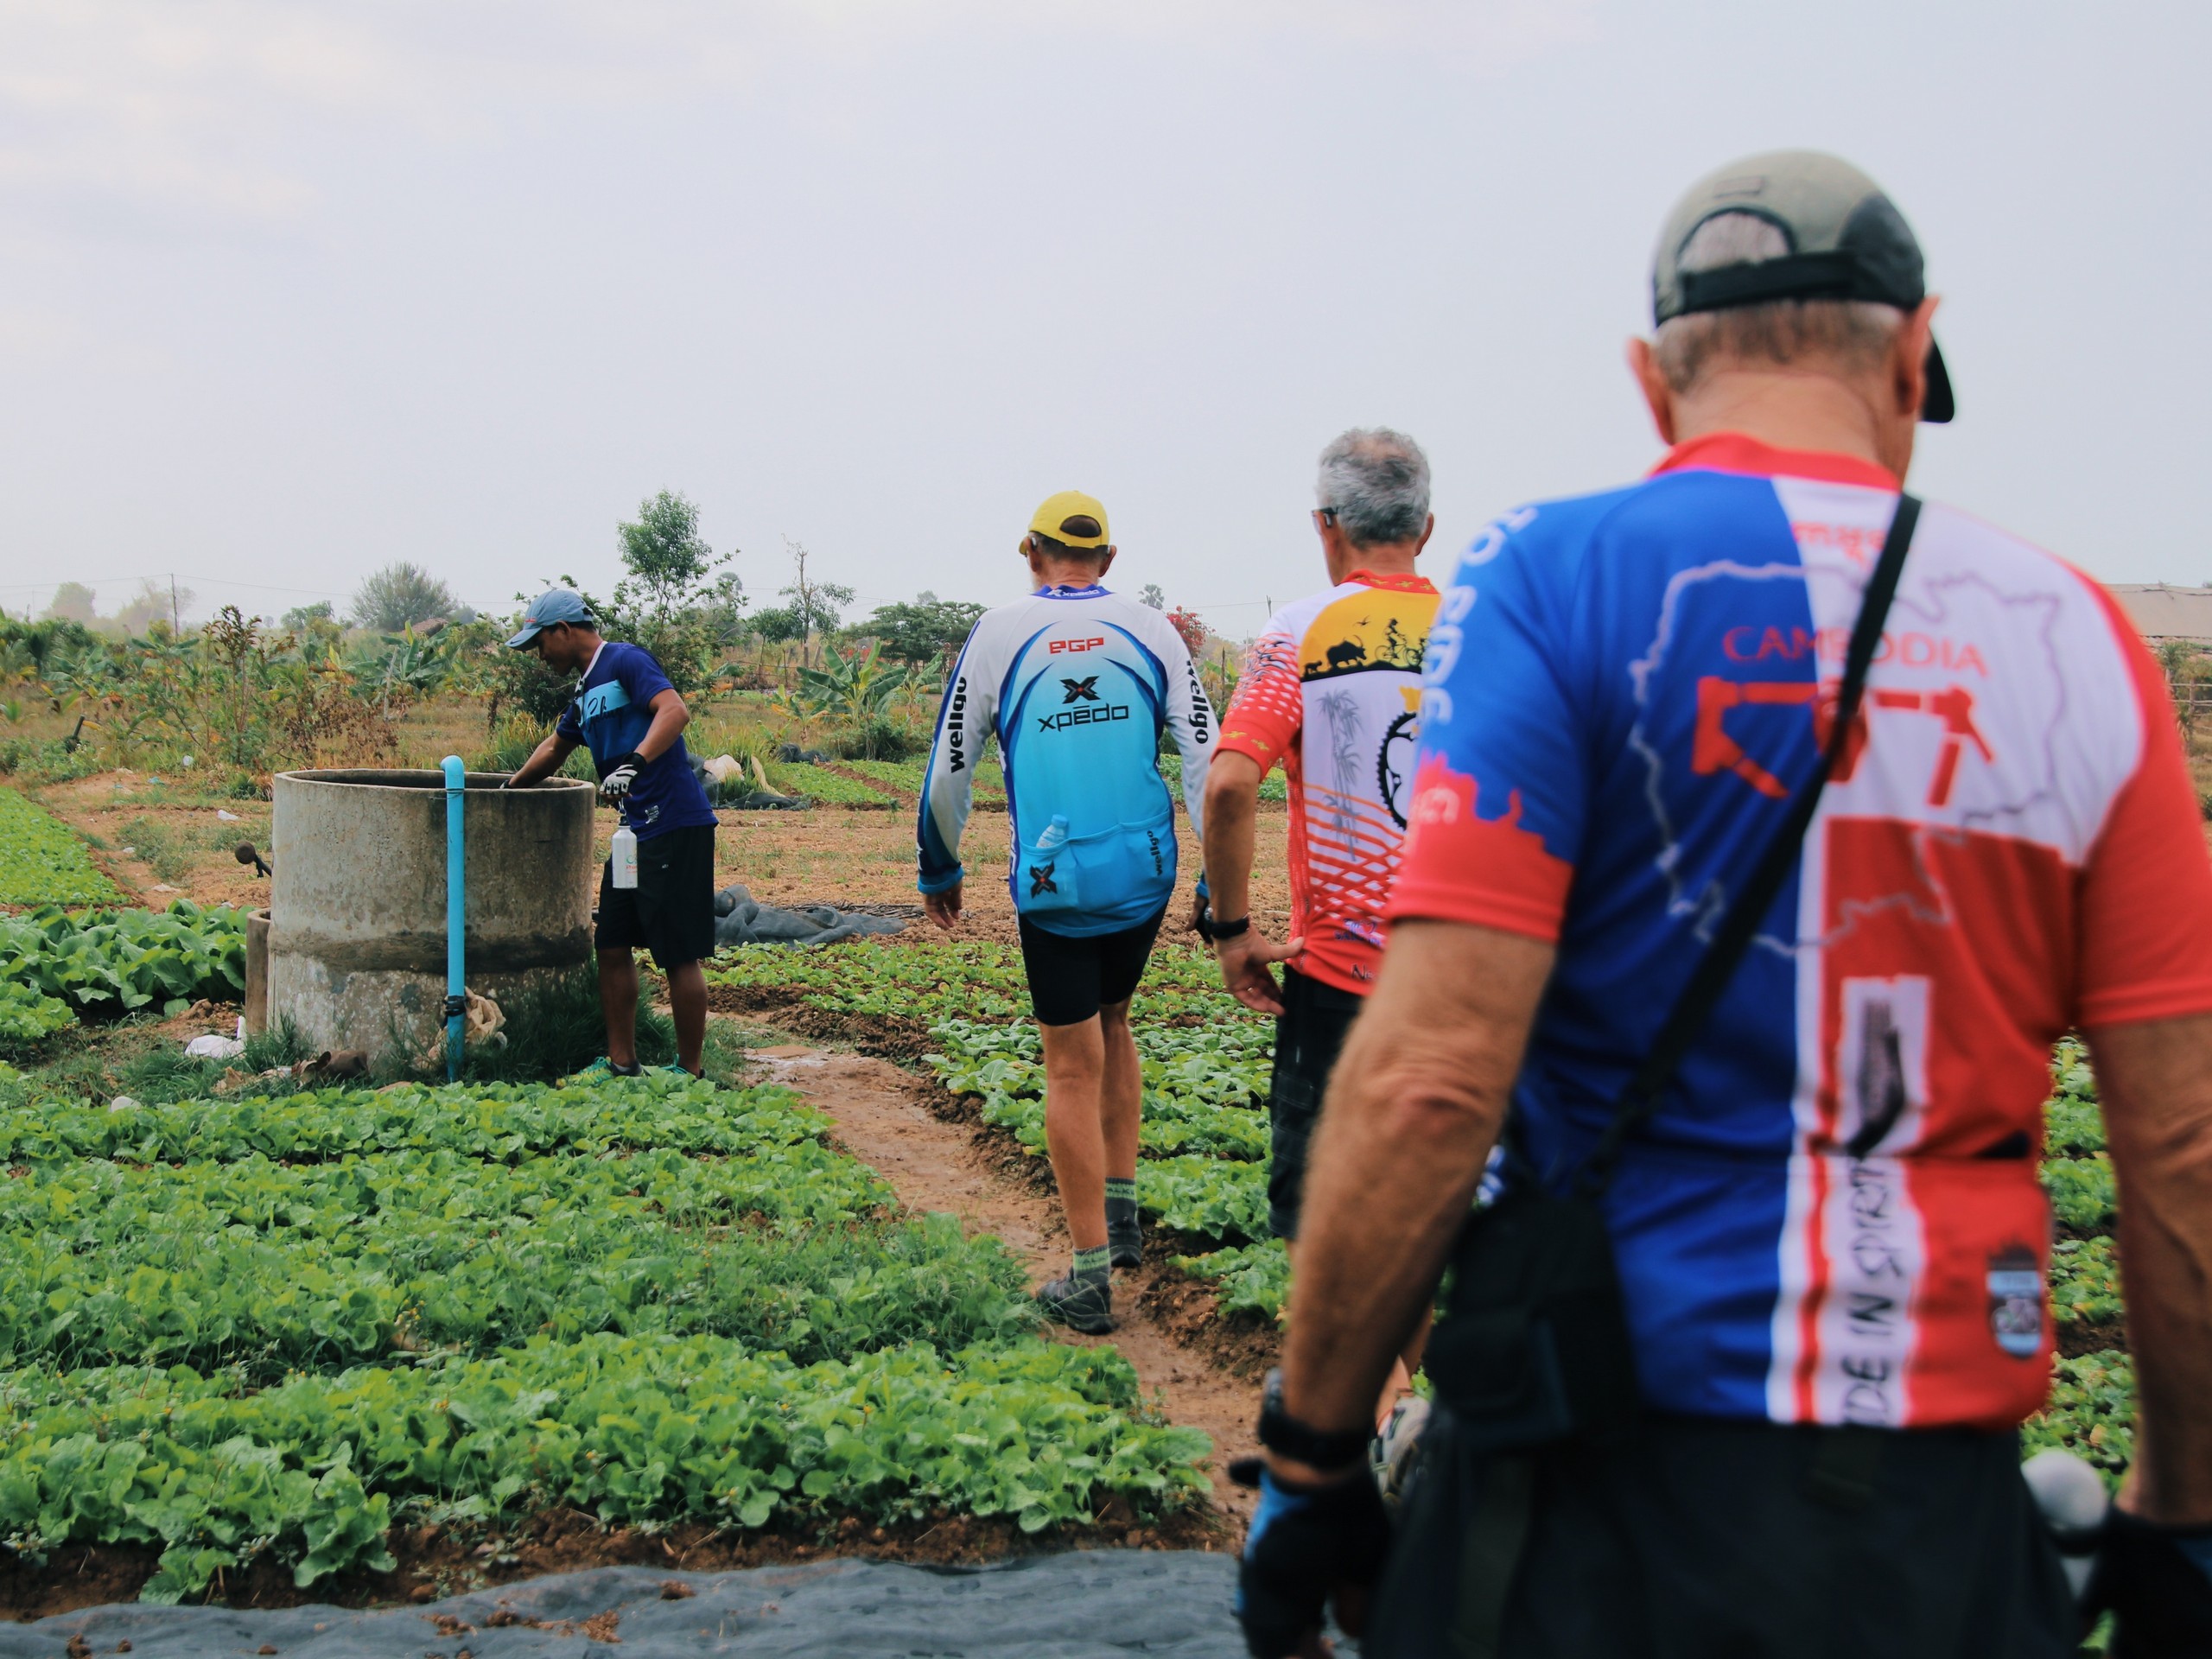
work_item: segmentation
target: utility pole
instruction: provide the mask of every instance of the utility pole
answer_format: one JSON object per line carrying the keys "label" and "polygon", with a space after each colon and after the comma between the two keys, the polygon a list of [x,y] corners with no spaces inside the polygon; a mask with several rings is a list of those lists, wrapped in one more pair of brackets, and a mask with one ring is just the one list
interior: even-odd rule
{"label": "utility pole", "polygon": [[170,584],[172,592],[173,632],[175,636],[181,639],[181,607],[179,602],[175,575],[173,571],[170,575]]}

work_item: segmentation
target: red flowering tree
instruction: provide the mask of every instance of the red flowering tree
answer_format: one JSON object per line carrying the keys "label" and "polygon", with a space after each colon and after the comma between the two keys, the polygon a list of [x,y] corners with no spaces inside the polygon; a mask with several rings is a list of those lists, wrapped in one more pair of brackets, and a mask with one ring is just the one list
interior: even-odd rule
{"label": "red flowering tree", "polygon": [[1181,607],[1167,613],[1167,619],[1184,641],[1192,656],[1195,658],[1202,657],[1207,637],[1207,626],[1197,613]]}

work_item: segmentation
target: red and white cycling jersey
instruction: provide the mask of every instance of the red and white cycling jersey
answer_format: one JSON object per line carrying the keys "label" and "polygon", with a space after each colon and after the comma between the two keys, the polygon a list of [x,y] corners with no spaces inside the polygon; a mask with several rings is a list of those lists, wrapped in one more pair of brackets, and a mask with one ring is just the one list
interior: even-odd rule
{"label": "red and white cycling jersey", "polygon": [[[2044,1400],[2052,1333],[2044,1300],[2051,1225],[2037,1173],[2051,1042],[2069,1030],[2212,1011],[2212,865],[2158,667],[2105,591],[2063,562],[1952,507],[1925,509],[1872,666],[1860,723],[1804,841],[1799,863],[1656,1115],[1632,1136],[1605,1196],[1645,1400],[1657,1409],[1694,1414],[1898,1426],[2017,1423]],[[1464,557],[1432,631],[1414,818],[1389,913],[1475,923],[1556,941],[1558,956],[1515,1091],[1515,1179],[1569,1180],[1702,950],[1713,918],[1754,864],[1814,764],[1847,638],[1897,500],[1896,480],[1867,462],[1716,435],[1681,446],[1656,476],[1628,489],[1522,509],[1484,532]]]}
{"label": "red and white cycling jersey", "polygon": [[1281,762],[1289,786],[1293,935],[1306,941],[1296,968],[1313,978],[1360,995],[1371,987],[1387,931],[1382,908],[1398,868],[1417,738],[1421,662],[1439,594],[1427,578],[1358,570],[1338,586],[1287,606],[1273,616],[1255,645],[1224,721],[1217,753],[1244,753],[1266,770]]}

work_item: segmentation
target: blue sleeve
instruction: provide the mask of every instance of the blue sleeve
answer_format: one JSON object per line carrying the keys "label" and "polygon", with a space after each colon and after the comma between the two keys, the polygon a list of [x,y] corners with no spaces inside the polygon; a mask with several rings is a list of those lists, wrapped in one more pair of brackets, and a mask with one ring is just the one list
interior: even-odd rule
{"label": "blue sleeve", "polygon": [[632,706],[642,710],[664,691],[673,690],[672,684],[651,653],[640,647],[624,645],[611,664],[613,677],[620,683],[631,699]]}
{"label": "blue sleeve", "polygon": [[1524,508],[1483,531],[1463,557],[1428,636],[1414,808],[1389,913],[1497,927],[1547,940],[1556,939],[1586,821],[1587,785],[1574,689],[1555,584],[1570,551],[1540,526],[1536,510]]}
{"label": "blue sleeve", "polygon": [[585,743],[585,735],[577,716],[577,702],[573,696],[563,708],[556,723],[555,732],[556,736],[571,743],[581,744]]}

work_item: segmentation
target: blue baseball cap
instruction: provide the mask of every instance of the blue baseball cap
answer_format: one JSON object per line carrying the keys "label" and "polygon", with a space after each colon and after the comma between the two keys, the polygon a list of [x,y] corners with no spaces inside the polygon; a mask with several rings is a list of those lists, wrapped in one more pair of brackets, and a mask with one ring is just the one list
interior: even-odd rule
{"label": "blue baseball cap", "polygon": [[549,590],[531,604],[524,614],[519,630],[505,642],[510,648],[526,648],[543,628],[559,623],[596,626],[596,620],[580,595],[568,588],[556,588]]}

